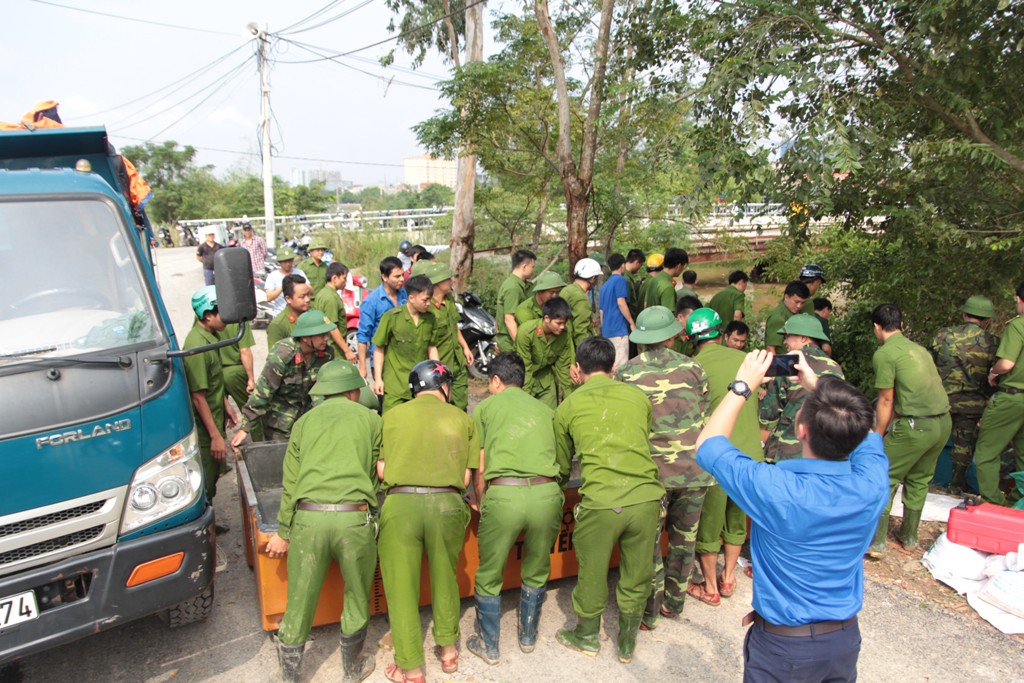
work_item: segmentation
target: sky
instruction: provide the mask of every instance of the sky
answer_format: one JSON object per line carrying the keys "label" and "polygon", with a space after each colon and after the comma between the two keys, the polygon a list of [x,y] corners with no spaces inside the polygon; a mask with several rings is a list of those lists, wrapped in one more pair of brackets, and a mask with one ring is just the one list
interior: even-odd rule
{"label": "sky", "polygon": [[[260,173],[258,122],[260,113],[259,71],[255,57],[256,42],[245,28],[251,21],[286,40],[273,39],[270,77],[275,174],[290,182],[292,168],[340,171],[343,179],[365,185],[402,182],[402,158],[424,153],[410,128],[445,106],[435,88],[436,79],[448,77],[449,67],[432,54],[416,72],[409,73],[410,57],[396,49],[396,68],[382,68],[376,60],[395,46],[395,41],[359,50],[393,36],[386,30],[391,16],[383,0],[177,0],[173,2],[100,0],[7,0],[0,30],[0,60],[5,65],[0,104],[0,120],[16,121],[39,100],[57,99],[65,126],[105,125],[115,146],[172,140],[197,147],[197,162],[214,165],[218,176],[235,169]],[[319,56],[360,50],[331,62]]]}

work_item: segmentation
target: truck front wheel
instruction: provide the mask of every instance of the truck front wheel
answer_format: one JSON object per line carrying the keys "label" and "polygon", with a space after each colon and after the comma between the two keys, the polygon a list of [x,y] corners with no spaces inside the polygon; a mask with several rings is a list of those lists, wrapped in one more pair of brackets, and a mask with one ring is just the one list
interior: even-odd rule
{"label": "truck front wheel", "polygon": [[182,602],[168,609],[165,614],[165,620],[170,628],[175,628],[198,622],[207,618],[212,611],[214,600],[214,587],[212,583],[204,592],[188,600]]}

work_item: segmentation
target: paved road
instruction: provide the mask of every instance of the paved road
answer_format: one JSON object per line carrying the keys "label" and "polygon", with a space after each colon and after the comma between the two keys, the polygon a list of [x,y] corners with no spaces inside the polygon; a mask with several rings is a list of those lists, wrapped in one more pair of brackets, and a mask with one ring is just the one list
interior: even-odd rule
{"label": "paved road", "polygon": [[[31,681],[248,682],[277,680],[276,652],[260,625],[255,603],[253,577],[245,562],[240,527],[240,507],[233,473],[222,479],[215,506],[218,518],[233,528],[219,539],[219,554],[226,559],[226,567],[216,575],[216,607],[207,622],[171,631],[156,617],[127,624],[56,650],[32,656],[0,672],[0,683]],[[741,576],[736,594],[716,609],[691,601],[679,621],[664,622],[655,632],[641,634],[633,664],[624,667],[615,659],[613,634],[617,631],[614,607],[605,614],[601,654],[593,658],[565,651],[554,640],[554,631],[573,621],[571,603],[572,578],[555,582],[543,612],[539,645],[532,655],[523,655],[515,645],[516,590],[504,596],[502,663],[492,667],[465,653],[458,674],[445,676],[436,662],[428,662],[428,679],[479,683],[509,681],[559,681],[578,682],[676,680],[735,682],[742,678],[742,616],[750,610],[750,582]],[[899,588],[868,582],[861,620],[864,645],[859,666],[862,681],[937,681],[1004,682],[1024,679],[1024,645],[973,618],[923,604]],[[189,248],[159,251],[161,285],[180,339],[191,323],[187,299],[203,280]],[[338,681],[341,676],[336,627],[315,628],[303,664],[303,681]],[[385,681],[383,670],[392,653],[374,644],[377,668],[369,680],[375,683]],[[369,643],[377,643],[387,632],[387,620],[380,615],[371,620]],[[471,601],[463,601],[462,634],[472,631],[473,613]],[[422,612],[428,648],[432,643],[429,634],[429,611]],[[263,343],[263,332],[257,332],[257,348]]]}

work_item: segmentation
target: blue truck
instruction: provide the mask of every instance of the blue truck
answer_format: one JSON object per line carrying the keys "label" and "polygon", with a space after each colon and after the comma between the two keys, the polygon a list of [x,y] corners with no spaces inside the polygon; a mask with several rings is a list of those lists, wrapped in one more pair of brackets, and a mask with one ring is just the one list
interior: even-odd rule
{"label": "blue truck", "polygon": [[[149,615],[162,614],[171,627],[204,619],[212,610],[215,557],[213,510],[204,496],[201,465],[190,395],[174,330],[158,289],[143,210],[132,203],[124,164],[109,143],[104,128],[65,128],[0,132],[0,267],[5,285],[0,303],[0,664]],[[248,255],[235,247],[217,254],[218,300],[223,319],[243,322],[256,314]]]}

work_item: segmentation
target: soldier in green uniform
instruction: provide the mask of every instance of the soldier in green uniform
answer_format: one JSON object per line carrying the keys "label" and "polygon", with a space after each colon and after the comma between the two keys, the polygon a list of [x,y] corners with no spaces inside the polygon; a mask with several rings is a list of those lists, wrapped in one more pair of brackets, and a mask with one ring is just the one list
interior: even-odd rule
{"label": "soldier in green uniform", "polygon": [[308,278],[308,281],[312,288],[312,293],[315,297],[324,287],[327,279],[327,265],[323,260],[324,254],[329,248],[327,241],[324,237],[313,238],[308,250],[309,257],[298,264],[297,268],[303,271]]}
{"label": "soldier in green uniform", "polygon": [[436,342],[437,320],[429,309],[433,288],[429,278],[421,275],[408,278],[405,285],[408,298],[405,304],[388,310],[383,316],[372,340],[375,346],[373,363],[374,381],[374,391],[378,396],[383,395],[382,413],[412,398],[407,379],[412,368],[425,359],[439,360]]}
{"label": "soldier in green uniform", "polygon": [[289,275],[284,278],[282,285],[283,296],[286,304],[284,309],[273,318],[267,329],[267,338],[268,350],[272,350],[278,342],[291,336],[292,331],[301,315],[310,309],[312,297],[312,287],[298,275]]}
{"label": "soldier in green uniform", "polygon": [[515,352],[524,360],[526,371],[524,390],[553,409],[557,406],[559,390],[565,398],[573,389],[571,369],[575,359],[575,351],[568,329],[568,320],[572,313],[568,303],[559,296],[546,301],[542,309],[543,318],[526,322],[522,327],[523,333],[517,337]]}
{"label": "soldier in green uniform", "polygon": [[[746,514],[725,493],[719,485],[710,486],[705,497],[698,526],[696,548],[703,581],[699,583],[691,579],[687,594],[711,606],[719,605],[722,597],[729,597],[734,593],[736,582],[735,570],[742,546],[746,538]],[[696,360],[706,372],[711,398],[710,414],[730,391],[745,394],[751,389],[736,386],[733,381],[746,356],[741,352],[721,345],[721,320],[716,312],[708,308],[702,308],[693,312],[688,319],[686,331],[697,346]],[[744,405],[732,434],[731,441],[737,448],[756,461],[763,461],[756,401],[747,400]],[[717,577],[717,559],[720,550],[724,551],[724,565],[721,577]]]}
{"label": "soldier in green uniform", "polygon": [[745,313],[745,293],[750,277],[743,271],[737,270],[730,273],[727,280],[728,286],[714,295],[706,306],[717,313],[724,324],[734,320],[740,321],[744,319]]}
{"label": "soldier in green uniform", "polygon": [[769,315],[765,325],[765,332],[764,337],[766,350],[779,355],[784,351],[782,329],[789,318],[801,311],[810,294],[807,285],[797,280],[789,283],[785,288],[783,298],[777,306]]}
{"label": "soldier in green uniform", "polygon": [[393,681],[423,681],[424,652],[419,610],[422,558],[426,550],[430,579],[435,651],[446,674],[457,671],[459,631],[459,590],[455,569],[471,514],[461,495],[470,485],[472,470],[479,468],[480,442],[473,420],[462,411],[447,403],[451,389],[451,376],[446,366],[436,361],[423,361],[414,367],[408,377],[414,398],[397,406],[383,416],[383,442],[377,470],[387,495],[381,509],[379,548],[380,563],[393,635],[395,663],[387,666],[386,676]]}
{"label": "soldier in green uniform", "polygon": [[813,300],[822,285],[827,281],[823,269],[817,264],[805,264],[799,274],[798,279],[808,287],[809,294],[800,312],[811,315],[814,315],[814,305]]}
{"label": "soldier in green uniform", "polygon": [[698,276],[696,272],[692,270],[685,270],[681,276],[681,283],[676,288],[676,292],[677,300],[685,296],[689,296],[700,300],[694,288],[697,283]]}
{"label": "soldier in green uniform", "polygon": [[688,255],[683,249],[671,247],[664,253],[663,269],[646,282],[645,298],[643,304],[644,308],[659,305],[674,311],[677,298],[674,281],[682,272],[688,263]]}
{"label": "soldier in green uniform", "polygon": [[[778,376],[766,385],[766,393],[760,402],[759,414],[761,421],[775,424],[765,444],[765,460],[774,463],[789,459],[802,457],[803,447],[796,434],[796,418],[803,403],[809,394],[800,381],[799,376],[785,377]],[[830,342],[815,316],[801,313],[790,318],[781,331],[784,335],[783,341],[788,354],[803,353],[803,361],[817,377],[832,376],[845,379],[841,366],[823,352],[817,342]]]}
{"label": "soldier in green uniform", "polygon": [[723,336],[723,344],[727,347],[746,352],[749,338],[749,327],[744,321],[733,320],[725,325]]}
{"label": "soldier in green uniform", "polygon": [[357,358],[345,339],[345,333],[347,326],[347,318],[344,305],[340,295],[341,290],[346,286],[349,269],[342,263],[336,261],[328,265],[326,271],[326,281],[324,286],[314,297],[310,307],[323,313],[337,328],[331,332],[332,344],[335,358],[344,358],[350,362],[357,363]]}
{"label": "soldier in green uniform", "polygon": [[462,410],[468,409],[468,366],[474,362],[473,354],[459,328],[460,314],[452,293],[452,271],[446,263],[422,259],[413,264],[412,275],[425,274],[434,286],[430,309],[435,316],[437,328],[435,338],[439,360],[449,368],[453,378],[451,403]]}
{"label": "soldier in green uniform", "polygon": [[1007,324],[996,353],[997,359],[988,376],[989,384],[996,388],[996,393],[990,400],[982,416],[975,454],[980,493],[986,501],[1000,505],[1008,503],[1006,497],[999,488],[1001,455],[1009,444],[1013,443],[1016,456],[1016,470],[1024,470],[1024,283],[1018,285],[1015,292],[1017,316]]}
{"label": "soldier in green uniform", "polygon": [[518,325],[515,319],[515,310],[520,303],[528,297],[527,292],[529,285],[527,281],[532,276],[536,262],[536,255],[529,250],[521,249],[512,254],[512,271],[501,284],[498,291],[495,316],[498,330],[496,341],[499,351],[508,351],[512,349],[516,336]]}
{"label": "soldier in green uniform", "polygon": [[645,264],[646,256],[642,250],[634,248],[628,251],[626,255],[626,263],[624,275],[627,279],[629,286],[630,297],[629,301],[630,311],[634,320],[642,308],[642,302],[639,295],[640,288],[646,276],[643,268]]}
{"label": "soldier in green uniform", "polygon": [[[831,338],[830,326],[829,320],[833,310],[833,304],[828,298],[818,297],[812,300],[813,312],[815,316],[821,324],[823,331],[827,337]],[[821,347],[828,355],[832,356],[832,348],[830,343]]]}
{"label": "soldier in green uniform", "polygon": [[[706,374],[696,361],[671,350],[673,342],[684,329],[670,309],[656,306],[645,310],[638,316],[636,329],[630,334],[630,340],[645,347],[641,353],[616,371],[616,379],[638,387],[648,396],[652,405],[652,423],[650,450],[666,493],[661,505],[661,517],[654,545],[654,571],[653,590],[647,601],[641,629],[654,630],[660,615],[673,618],[681,614],[694,558],[694,549],[699,518],[707,487],[714,483],[714,479],[696,464],[696,441],[708,415],[710,397]],[[663,528],[668,532],[668,558],[663,561],[660,540]]]}
{"label": "soldier in green uniform", "polygon": [[240,428],[232,440],[233,448],[241,445],[257,422],[261,424],[264,438],[269,441],[287,440],[295,421],[311,408],[310,390],[316,380],[319,369],[333,358],[329,332],[335,328],[320,311],[309,311],[301,315],[290,337],[277,343],[268,354],[266,365],[256,383],[256,388],[243,408]]}
{"label": "soldier in green uniform", "polygon": [[546,271],[537,278],[529,296],[521,302],[515,311],[515,316],[518,327],[531,320],[537,320],[543,318],[542,307],[545,302],[558,295],[566,284],[558,274],[550,271]]}
{"label": "soldier in green uniform", "polygon": [[930,353],[924,348],[912,342],[902,334],[902,314],[895,304],[882,304],[874,309],[872,316],[873,331],[880,346],[874,353],[872,360],[879,397],[876,407],[876,432],[884,437],[885,450],[889,460],[890,494],[868,554],[876,557],[885,550],[893,495],[901,482],[904,486],[902,497],[904,513],[900,534],[900,542],[907,550],[916,547],[918,542],[918,528],[927,493],[928,484],[933,477],[937,460],[949,437],[951,429],[950,404]]}
{"label": "soldier in green uniform", "polygon": [[573,349],[577,347],[582,340],[594,335],[594,311],[590,297],[596,283],[597,277],[601,275],[603,271],[596,260],[589,258],[583,258],[576,263],[573,282],[561,290],[560,296],[571,307],[572,315],[568,329],[571,336]]}
{"label": "soldier in green uniform", "polygon": [[[252,349],[255,343],[251,327],[247,326],[244,334],[238,343],[219,348],[226,394],[234,400],[239,411],[244,406],[255,387],[254,363]],[[218,334],[220,340],[233,339],[238,334],[238,323],[227,324],[223,331]],[[252,435],[254,441],[261,441],[263,436],[257,432]],[[221,469],[225,470],[226,462]]]}
{"label": "soldier in green uniform", "polygon": [[647,297],[647,289],[649,288],[651,280],[664,269],[664,255],[660,253],[654,253],[647,257],[645,268],[645,276],[638,281],[638,301],[637,305],[639,310],[643,310]]}
{"label": "soldier in green uniform", "polygon": [[355,364],[338,359],[323,366],[309,394],[326,399],[294,422],[283,464],[281,505],[278,515],[279,528],[265,547],[269,557],[288,557],[288,601],[278,634],[279,663],[285,681],[297,681],[304,645],[313,621],[322,584],[332,559],[338,562],[344,583],[344,603],[339,626],[344,683],[357,683],[374,671],[374,659],[361,657],[369,619],[369,601],[377,560],[374,515],[377,504],[378,475],[376,466],[381,446],[382,422],[377,414],[358,404],[361,388],[367,386]]}
{"label": "soldier in green uniform", "polygon": [[[685,331],[689,315],[695,310],[702,308],[699,301],[696,297],[683,296],[677,302],[675,308],[676,318],[681,327],[681,330]],[[677,336],[672,345],[671,349],[678,353],[692,358],[696,353],[696,348],[693,342],[689,339],[685,333],[682,333]]]}
{"label": "soldier in green uniform", "polygon": [[497,664],[500,656],[501,591],[504,571],[510,550],[519,536],[523,534],[519,623],[519,645],[524,652],[532,652],[535,646],[540,612],[550,571],[550,551],[561,527],[564,488],[568,481],[570,462],[564,453],[559,460],[552,429],[554,411],[522,390],[526,371],[522,359],[516,353],[505,352],[498,355],[489,366],[489,397],[475,409],[473,416],[483,448],[474,481],[481,514],[478,535],[480,563],[475,577],[476,635],[467,638],[467,649],[491,664]]}
{"label": "soldier in green uniform", "polygon": [[[216,485],[219,474],[219,463],[226,459],[227,451],[225,441],[226,428],[235,424],[235,415],[227,401],[220,356],[216,349],[184,357],[185,371],[195,418],[204,476],[204,483],[207,500],[211,503],[216,493]],[[218,333],[224,330],[225,325],[221,320],[217,305],[217,297],[214,285],[208,285],[196,291],[192,296],[191,303],[196,319],[184,343],[183,349],[187,350],[219,342]]]}
{"label": "soldier in green uniform", "polygon": [[990,321],[996,314],[990,300],[982,296],[970,296],[960,309],[963,324],[940,329],[933,340],[931,348],[937,369],[950,402],[953,441],[952,456],[952,477],[948,489],[955,495],[961,494],[966,486],[966,474],[972,460],[975,442],[978,435],[978,422],[985,408],[989,391],[987,376],[995,360],[998,342],[987,330]]}
{"label": "soldier in green uniform", "polygon": [[662,498],[666,493],[658,478],[658,469],[651,456],[649,437],[652,420],[651,402],[641,390],[610,378],[616,353],[611,342],[602,336],[584,340],[577,350],[577,366],[584,383],[555,410],[555,435],[559,461],[569,461],[574,454],[579,458],[581,471],[580,502],[576,507],[573,540],[579,565],[578,581],[572,593],[573,608],[578,618],[574,630],[559,630],[555,638],[564,646],[593,656],[599,652],[600,619],[607,605],[609,560],[616,544],[620,553],[619,578],[616,589],[616,600],[619,612],[618,657],[623,664],[631,661],[654,572],[651,550],[656,539]]}

